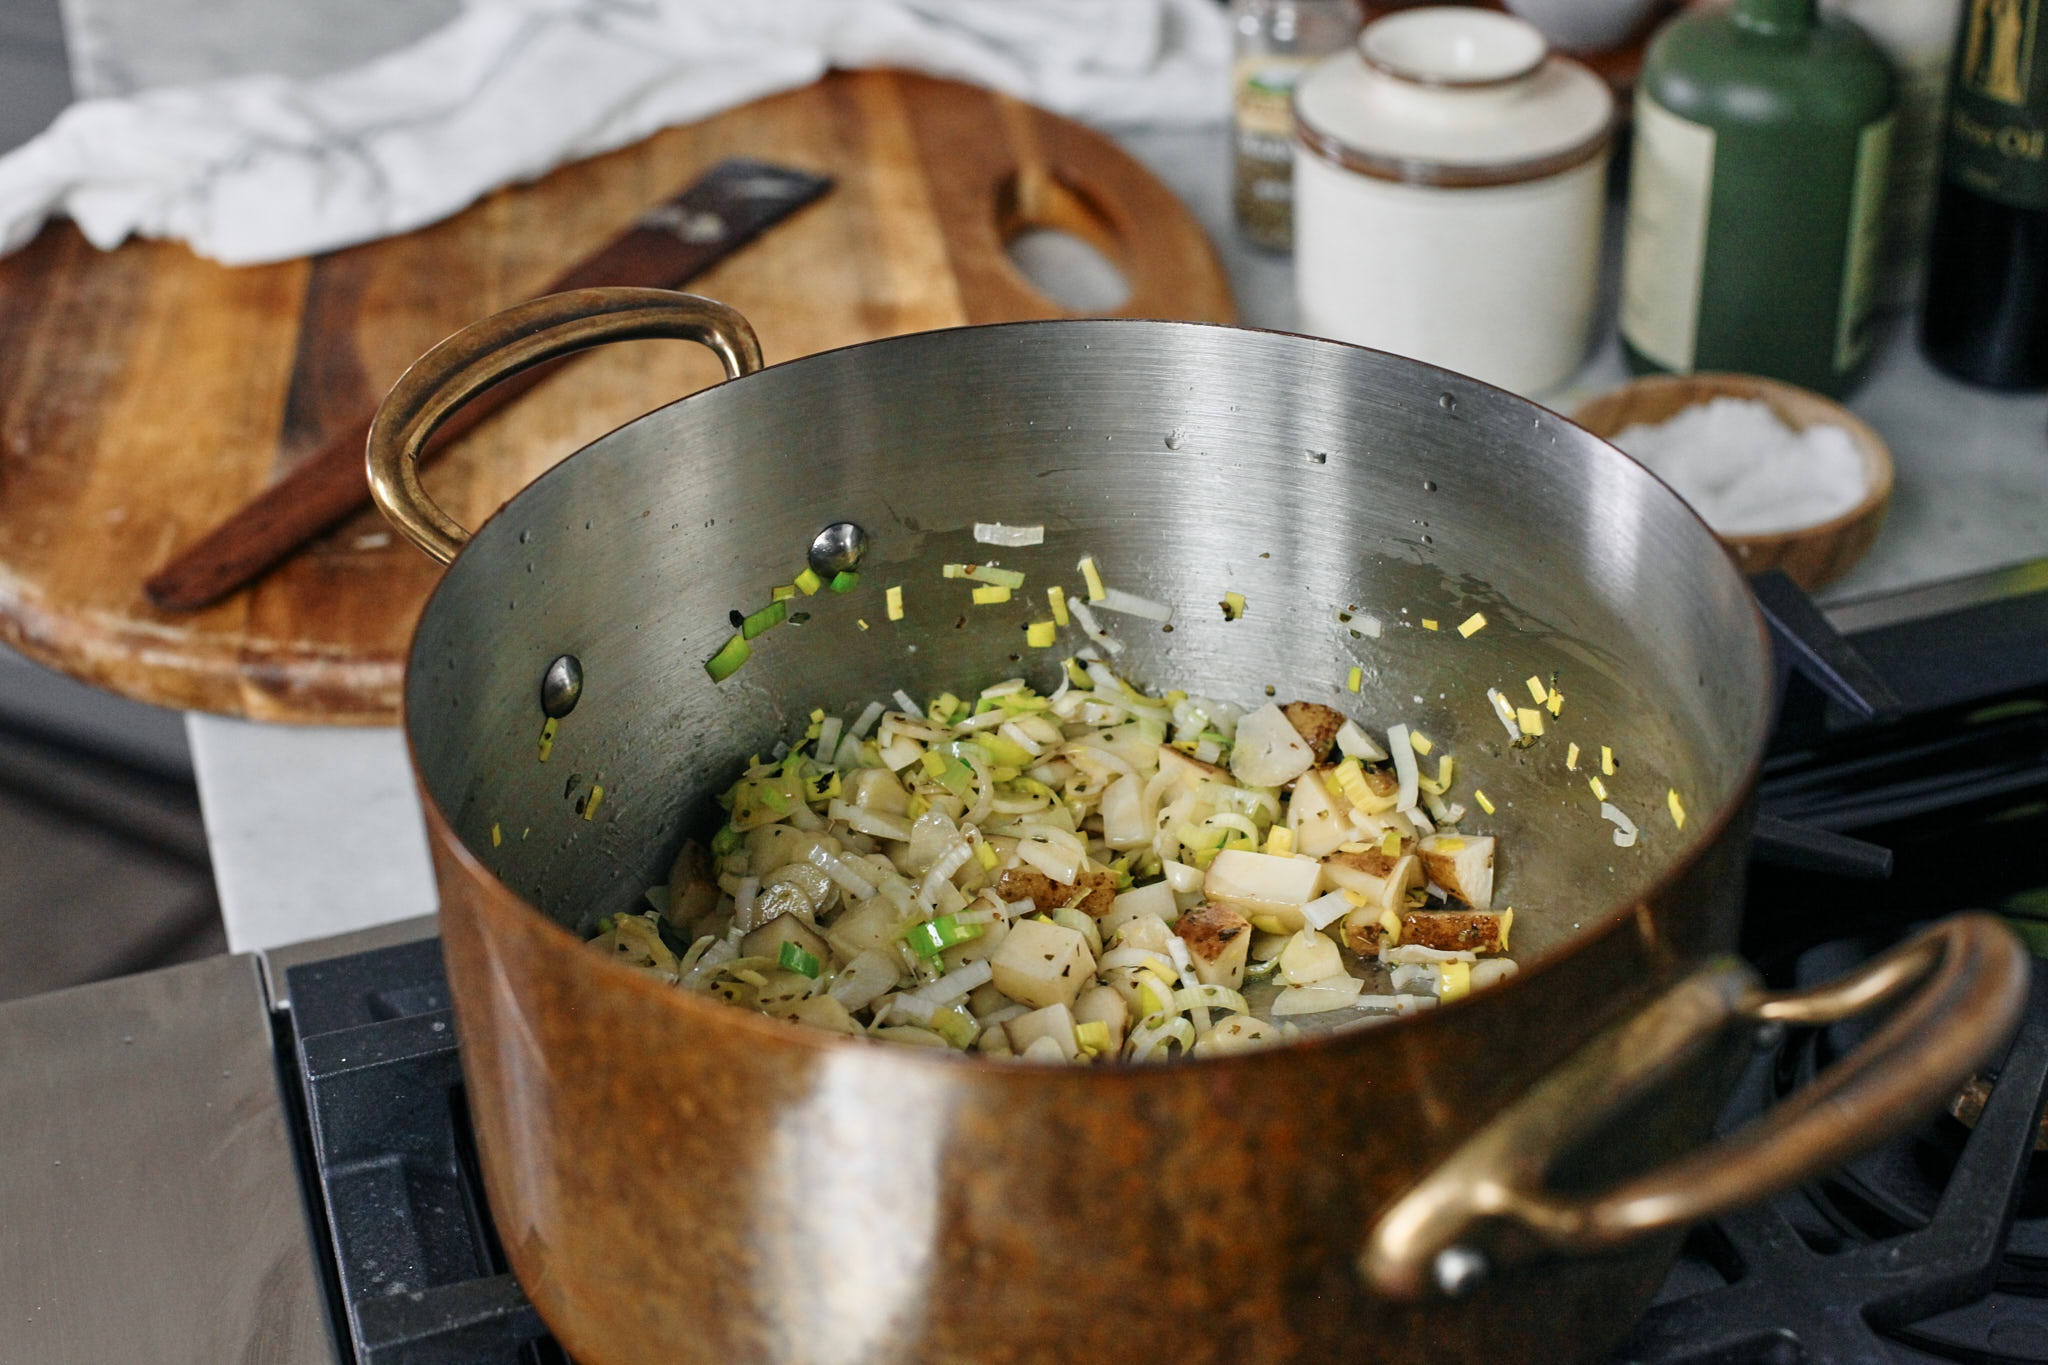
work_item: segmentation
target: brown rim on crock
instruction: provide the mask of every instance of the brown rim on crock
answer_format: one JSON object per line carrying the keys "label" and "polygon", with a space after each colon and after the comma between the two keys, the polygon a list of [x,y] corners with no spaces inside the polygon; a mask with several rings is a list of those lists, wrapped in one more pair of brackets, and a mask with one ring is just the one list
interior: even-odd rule
{"label": "brown rim on crock", "polygon": [[1383,181],[1444,189],[1488,188],[1529,182],[1559,175],[1592,161],[1609,149],[1618,121],[1618,112],[1610,115],[1593,135],[1556,153],[1517,161],[1466,165],[1387,156],[1366,152],[1312,125],[1303,117],[1297,101],[1292,117],[1297,144],[1321,159],[1340,168]]}

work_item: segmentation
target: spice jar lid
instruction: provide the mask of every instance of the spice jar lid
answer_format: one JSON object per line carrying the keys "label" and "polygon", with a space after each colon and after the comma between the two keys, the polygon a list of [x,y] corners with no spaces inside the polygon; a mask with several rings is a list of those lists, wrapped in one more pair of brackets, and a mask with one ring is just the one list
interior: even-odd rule
{"label": "spice jar lid", "polygon": [[1354,49],[1331,56],[1300,83],[1294,99],[1296,139],[1317,156],[1373,177],[1454,188],[1501,185],[1550,176],[1590,160],[1604,150],[1614,129],[1615,101],[1607,84],[1582,64],[1551,52],[1539,29],[1507,14],[1464,7],[1433,7],[1399,11],[1367,26]]}

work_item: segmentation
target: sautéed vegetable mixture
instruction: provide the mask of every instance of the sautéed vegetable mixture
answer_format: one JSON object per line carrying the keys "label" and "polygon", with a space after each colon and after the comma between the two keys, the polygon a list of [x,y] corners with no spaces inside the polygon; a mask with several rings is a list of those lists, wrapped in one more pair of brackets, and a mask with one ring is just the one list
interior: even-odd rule
{"label": "saut\u00e9ed vegetable mixture", "polygon": [[1057,1062],[1142,1061],[1247,1050],[1295,1035],[1297,1017],[1334,1013],[1359,1024],[1437,1005],[1507,976],[1513,910],[1493,907],[1495,839],[1446,829],[1465,814],[1445,801],[1452,761],[1422,770],[1427,740],[1397,724],[1380,740],[1331,707],[1303,702],[1248,710],[1176,691],[1148,697],[1099,662],[1075,662],[1050,696],[1007,680],[966,701],[947,693],[921,710],[901,692],[892,711],[874,703],[851,727],[816,711],[801,745],[776,762],[755,761],[722,799],[730,818],[707,843],[686,841],[653,910],[601,919],[589,947],[671,983],[787,1020],[897,1043]]}

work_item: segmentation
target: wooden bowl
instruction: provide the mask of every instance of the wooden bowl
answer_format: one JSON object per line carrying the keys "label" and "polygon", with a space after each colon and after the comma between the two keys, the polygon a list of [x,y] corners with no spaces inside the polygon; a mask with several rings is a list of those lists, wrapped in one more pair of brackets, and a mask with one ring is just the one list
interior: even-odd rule
{"label": "wooden bowl", "polygon": [[1847,431],[1864,459],[1868,492],[1854,508],[1826,522],[1783,532],[1720,536],[1746,575],[1779,568],[1809,592],[1841,577],[1866,554],[1883,524],[1893,487],[1894,465],[1886,443],[1874,430],[1839,404],[1816,393],[1778,381],[1742,374],[1703,373],[1690,375],[1657,375],[1640,378],[1585,402],[1571,414],[1572,420],[1596,435],[1608,439],[1631,425],[1661,423],[1688,407],[1723,396],[1764,401],[1787,426],[1799,431],[1816,424],[1832,424]]}

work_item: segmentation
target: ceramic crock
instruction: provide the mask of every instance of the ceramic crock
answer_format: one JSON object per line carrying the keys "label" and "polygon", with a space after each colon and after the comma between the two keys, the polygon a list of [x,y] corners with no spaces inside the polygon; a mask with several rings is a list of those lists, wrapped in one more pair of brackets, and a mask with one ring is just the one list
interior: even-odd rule
{"label": "ceramic crock", "polygon": [[1367,25],[1356,46],[1325,61],[1298,86],[1295,99],[1296,291],[1302,330],[1418,358],[1527,395],[1555,387],[1577,369],[1588,349],[1597,301],[1613,98],[1606,84],[1580,63],[1551,53],[1537,28],[1508,15],[1461,6],[1403,10]]}

